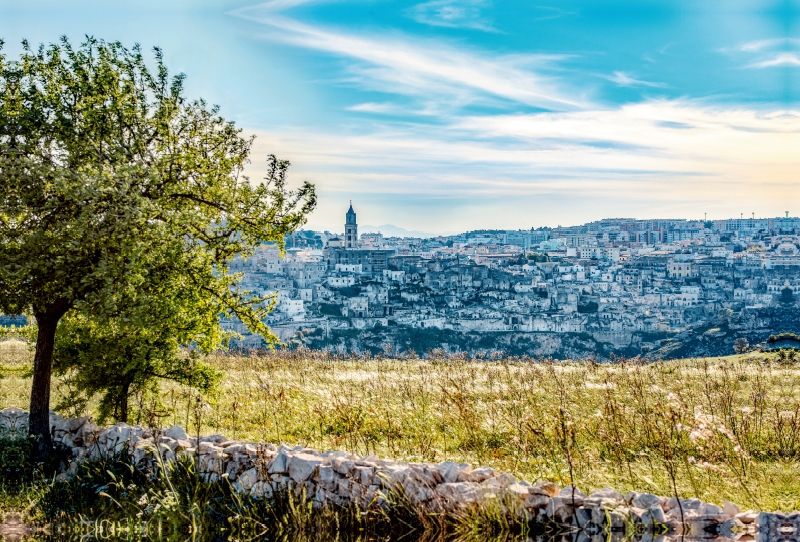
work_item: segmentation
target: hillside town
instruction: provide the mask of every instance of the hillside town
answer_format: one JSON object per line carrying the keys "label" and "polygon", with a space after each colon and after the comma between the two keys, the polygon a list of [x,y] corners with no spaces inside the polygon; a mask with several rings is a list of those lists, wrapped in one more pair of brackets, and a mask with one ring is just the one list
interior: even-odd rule
{"label": "hillside town", "polygon": [[[447,330],[449,337],[482,335],[481,344],[488,349],[503,349],[490,338],[510,333],[540,338],[555,334],[575,334],[607,346],[605,350],[643,353],[658,349],[664,339],[702,328],[713,335],[715,323],[741,314],[763,314],[793,306],[800,287],[800,218],[791,217],[712,220],[610,218],[578,226],[516,230],[481,230],[429,239],[385,237],[379,232],[360,233],[352,204],[346,214],[343,233],[300,231],[287,237],[284,256],[275,246],[263,246],[252,258],[236,260],[231,268],[241,274],[241,286],[257,295],[275,295],[275,307],[266,321],[283,342],[358,351],[366,331],[391,344],[391,334],[400,330]],[[242,323],[226,319],[222,327],[240,334],[233,344],[241,348],[261,348],[264,344],[262,337],[249,334]],[[551,354],[538,342],[532,354]]]}

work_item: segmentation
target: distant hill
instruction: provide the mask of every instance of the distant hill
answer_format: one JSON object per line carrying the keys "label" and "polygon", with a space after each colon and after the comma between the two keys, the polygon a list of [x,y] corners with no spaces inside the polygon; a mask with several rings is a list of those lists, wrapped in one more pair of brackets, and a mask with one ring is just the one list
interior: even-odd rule
{"label": "distant hill", "polygon": [[313,349],[335,349],[347,352],[371,352],[378,355],[389,343],[396,354],[413,350],[419,354],[441,347],[450,352],[464,351],[474,354],[481,352],[502,352],[508,355],[525,355],[558,359],[576,359],[591,357],[607,360],[617,357],[642,357],[648,359],[676,359],[734,355],[735,339],[744,338],[751,347],[759,349],[768,345],[769,336],[779,333],[787,337],[800,329],[800,312],[792,308],[772,307],[760,309],[746,309],[737,314],[695,326],[680,332],[639,332],[610,334],[601,332],[531,332],[513,331],[481,332],[399,326],[380,327],[364,329],[331,329],[327,337],[321,332],[304,336],[305,345]]}
{"label": "distant hill", "polygon": [[441,235],[452,235],[457,232],[440,232],[442,233],[427,232],[416,230],[409,230],[389,224],[385,224],[380,226],[366,225],[359,225],[359,233],[376,233],[380,232],[385,237],[409,237],[426,238],[435,237]]}

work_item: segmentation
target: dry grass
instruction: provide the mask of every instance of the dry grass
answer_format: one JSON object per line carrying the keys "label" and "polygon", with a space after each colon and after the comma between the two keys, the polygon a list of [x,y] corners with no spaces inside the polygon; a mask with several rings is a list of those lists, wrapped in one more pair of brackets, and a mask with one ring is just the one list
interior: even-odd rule
{"label": "dry grass", "polygon": [[17,340],[5,340],[0,342],[0,408],[11,406],[27,408],[29,404],[30,384],[33,352],[27,343]]}
{"label": "dry grass", "polygon": [[[161,425],[176,423],[204,433],[222,432],[230,438],[287,443],[416,461],[464,461],[514,473],[529,480],[548,479],[567,484],[572,480],[584,490],[606,487],[697,497],[720,504],[724,498],[755,509],[800,509],[800,466],[800,367],[755,355],[644,364],[622,362],[615,364],[540,362],[525,360],[471,361],[450,358],[434,360],[331,359],[314,352],[243,357],[216,355],[208,360],[228,373],[218,396],[198,397],[192,390],[165,383],[158,398],[136,398],[140,424],[155,417]],[[27,377],[19,367],[0,380],[0,407],[27,404]],[[6,343],[0,353],[12,350]]]}

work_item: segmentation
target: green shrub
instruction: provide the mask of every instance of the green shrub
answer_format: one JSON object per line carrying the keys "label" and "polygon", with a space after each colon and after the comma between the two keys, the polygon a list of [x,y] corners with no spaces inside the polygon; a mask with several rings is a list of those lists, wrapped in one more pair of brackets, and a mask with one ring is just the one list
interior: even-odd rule
{"label": "green shrub", "polygon": [[46,463],[34,461],[32,455],[36,442],[35,438],[19,432],[0,429],[0,484],[12,488],[21,483],[28,483],[45,476],[51,475],[67,465],[71,453],[70,449],[62,445],[56,446],[52,457],[48,458]]}

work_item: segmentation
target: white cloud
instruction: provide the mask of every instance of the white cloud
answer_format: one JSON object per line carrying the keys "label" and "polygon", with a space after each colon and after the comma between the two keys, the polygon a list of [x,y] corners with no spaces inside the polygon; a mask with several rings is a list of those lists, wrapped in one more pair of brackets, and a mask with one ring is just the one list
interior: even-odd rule
{"label": "white cloud", "polygon": [[792,38],[776,38],[774,39],[769,39],[747,42],[740,47],[740,50],[746,52],[757,52],[766,49],[771,49],[777,46],[793,46],[797,47],[800,46],[800,39]]}
{"label": "white cloud", "polygon": [[252,7],[268,9],[273,12],[278,12],[288,10],[303,5],[324,3],[332,0],[268,0],[268,1]]}
{"label": "white cloud", "polygon": [[[560,58],[545,55],[499,56],[438,41],[424,41],[399,34],[367,35],[308,25],[281,15],[274,2],[236,12],[240,16],[270,26],[266,39],[276,39],[345,59],[350,83],[396,95],[412,96],[414,108],[423,103],[422,114],[436,115],[436,122],[418,122],[405,111],[402,123],[376,118],[327,129],[282,127],[258,134],[251,176],[258,178],[259,157],[271,151],[294,162],[291,178],[316,182],[321,195],[315,223],[340,223],[341,205],[354,195],[369,202],[379,216],[363,219],[367,223],[390,223],[428,230],[530,226],[533,215],[539,225],[581,221],[615,215],[662,216],[736,216],[743,210],[761,213],[782,212],[786,201],[800,201],[796,172],[800,167],[800,111],[709,106],[701,101],[648,101],[609,109],[591,103],[546,73]],[[510,103],[549,109],[551,113],[464,115],[462,107],[474,103]],[[800,59],[792,52],[770,50],[777,44],[752,42],[747,49],[761,64],[794,65]],[[645,81],[626,71],[603,77],[623,86],[664,87],[662,83]],[[351,111],[391,114],[399,104],[368,102],[350,106]]]}
{"label": "white cloud", "polygon": [[620,71],[615,71],[612,76],[606,76],[607,79],[621,86],[644,86],[662,88],[669,86],[667,84],[661,83],[650,82],[633,78],[625,73]]}
{"label": "white cloud", "polygon": [[526,55],[492,56],[481,52],[460,50],[439,41],[426,42],[397,35],[372,36],[338,32],[304,24],[279,14],[283,4],[270,3],[234,11],[238,16],[274,27],[281,28],[281,32],[263,35],[265,39],[278,40],[344,57],[353,62],[351,69],[354,81],[369,88],[423,96],[429,100],[438,98],[440,102],[449,103],[454,96],[461,103],[491,99],[502,99],[540,108],[562,110],[584,107],[586,102],[581,95],[562,89],[555,80],[530,68],[531,64],[552,62],[555,57],[551,55]]}
{"label": "white cloud", "polygon": [[781,53],[769,59],[753,63],[747,67],[758,68],[781,67],[800,66],[800,55],[793,53]]}
{"label": "white cloud", "polygon": [[531,9],[539,11],[541,15],[533,19],[539,21],[557,19],[562,17],[576,15],[578,11],[569,11],[561,8],[549,6],[536,6]]}
{"label": "white cloud", "polygon": [[734,50],[728,49],[722,49],[721,52],[726,53],[736,52],[749,54],[750,62],[743,67],[748,68],[762,69],[776,67],[795,67],[800,66],[800,39],[794,38],[775,38],[746,42]]}
{"label": "white cloud", "polygon": [[496,31],[488,20],[482,16],[482,8],[488,4],[485,0],[430,0],[430,1],[418,4],[407,11],[408,15],[416,21],[427,25],[456,28],[468,28],[491,32]]}
{"label": "white cloud", "polygon": [[[717,108],[694,102],[652,101],[612,109],[555,113],[463,117],[443,127],[412,125],[379,127],[368,133],[314,133],[305,130],[262,133],[257,140],[259,152],[276,152],[298,164],[293,178],[317,182],[329,209],[331,220],[338,220],[338,203],[355,194],[383,205],[384,222],[404,223],[396,217],[408,217],[405,225],[431,229],[462,229],[491,223],[524,226],[533,204],[539,225],[613,215],[700,216],[706,211],[722,216],[736,216],[742,209],[764,214],[782,212],[786,201],[800,201],[800,186],[796,182],[796,172],[800,167],[800,111],[759,111],[742,108]],[[449,201],[436,213],[416,214],[408,200]]]}
{"label": "white cloud", "polygon": [[373,113],[393,113],[398,112],[398,108],[394,104],[388,103],[380,103],[368,102],[364,103],[358,104],[345,108],[350,111]]}

